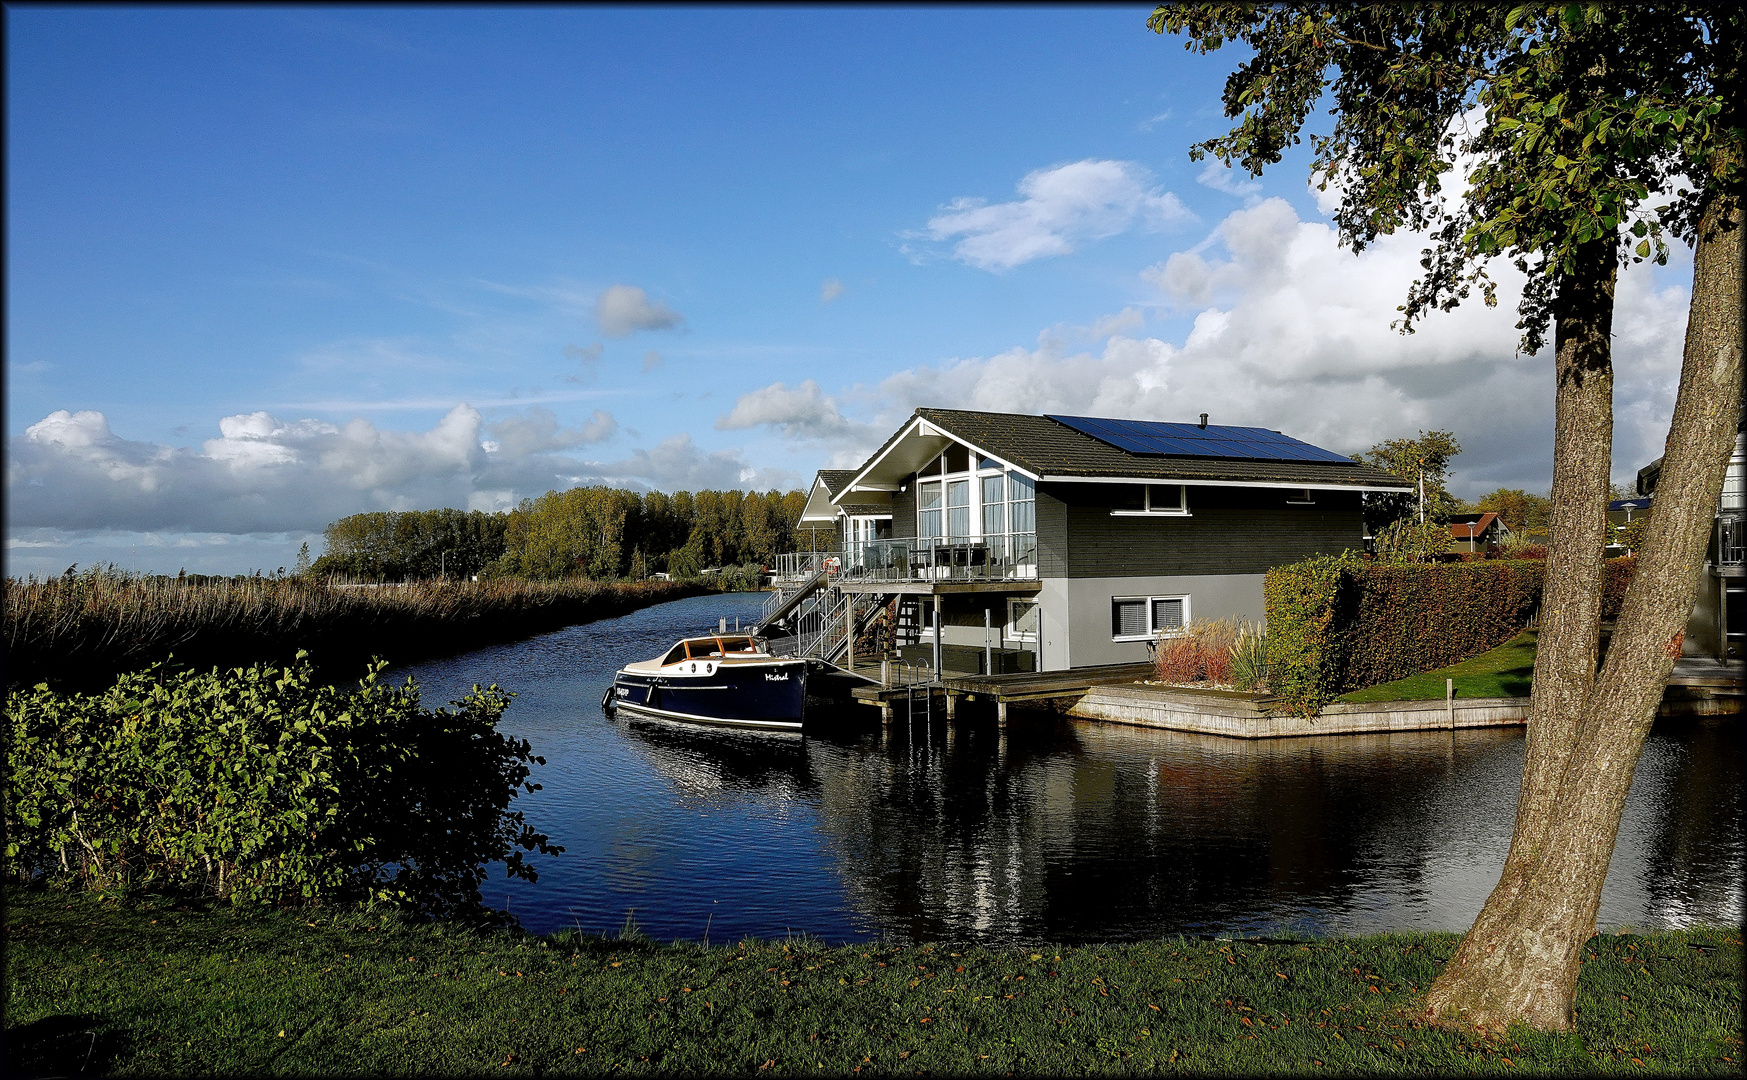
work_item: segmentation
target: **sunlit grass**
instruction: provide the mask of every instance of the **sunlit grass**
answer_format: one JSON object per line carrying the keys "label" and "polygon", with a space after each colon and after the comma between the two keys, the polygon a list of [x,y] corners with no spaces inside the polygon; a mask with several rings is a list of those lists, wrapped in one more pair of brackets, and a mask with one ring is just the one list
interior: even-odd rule
{"label": "sunlit grass", "polygon": [[1369,702],[1411,700],[1443,700],[1446,695],[1446,679],[1455,679],[1455,695],[1460,698],[1527,697],[1531,687],[1538,630],[1527,630],[1502,645],[1457,664],[1351,692],[1337,699],[1346,702]]}
{"label": "sunlit grass", "polygon": [[184,908],[162,901],[118,901],[38,890],[7,895],[7,1071],[171,1074],[696,1073],[831,1074],[1169,1072],[1215,1073],[1740,1073],[1741,933],[1730,928],[1594,938],[1580,981],[1578,1031],[1562,1037],[1519,1030],[1494,1041],[1426,1028],[1413,1020],[1420,997],[1457,941],[1453,934],[1409,934],[1281,943],[1169,940],[1107,946],[995,949],[944,945],[827,947],[805,940],[708,947],[565,934],[539,939],[400,922],[388,915]]}

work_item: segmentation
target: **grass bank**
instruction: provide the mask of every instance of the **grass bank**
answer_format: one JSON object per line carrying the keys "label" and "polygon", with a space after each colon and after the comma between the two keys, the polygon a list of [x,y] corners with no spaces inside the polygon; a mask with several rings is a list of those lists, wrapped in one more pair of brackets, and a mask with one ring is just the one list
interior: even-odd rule
{"label": "grass bank", "polygon": [[87,573],[40,581],[6,581],[4,616],[8,685],[26,687],[45,680],[64,689],[94,690],[111,684],[118,675],[168,658],[194,668],[289,662],[298,649],[307,649],[325,676],[356,678],[363,662],[375,655],[396,663],[451,653],[627,612],[661,602],[716,591],[711,583],[686,581],[604,583],[582,580],[419,583],[378,587],[347,587],[319,580],[255,578],[194,584],[115,573]]}
{"label": "grass bank", "polygon": [[8,1072],[158,1074],[710,1073],[784,1075],[1127,1073],[1142,1070],[1199,1073],[1741,1073],[1741,932],[1719,929],[1594,938],[1580,982],[1578,1031],[1563,1037],[1520,1031],[1493,1041],[1424,1028],[1411,1019],[1418,999],[1456,943],[1454,934],[1411,934],[1293,943],[1161,941],[1115,946],[1002,950],[938,945],[823,947],[802,941],[707,947],[563,935],[540,939],[399,922],[383,914],[252,911],[34,890],[6,895],[6,1064]]}
{"label": "grass bank", "polygon": [[1456,664],[1347,693],[1336,700],[1347,702],[1369,702],[1415,700],[1443,700],[1446,695],[1446,679],[1454,679],[1456,696],[1462,698],[1501,697],[1526,697],[1530,692],[1538,631],[1527,630],[1500,646]]}

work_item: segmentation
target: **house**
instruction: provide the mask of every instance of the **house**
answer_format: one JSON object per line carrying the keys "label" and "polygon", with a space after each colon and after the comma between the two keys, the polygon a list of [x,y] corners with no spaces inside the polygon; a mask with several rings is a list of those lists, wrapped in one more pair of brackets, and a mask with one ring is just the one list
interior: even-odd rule
{"label": "house", "polygon": [[1052,670],[1147,660],[1149,642],[1203,619],[1264,619],[1263,576],[1270,567],[1362,547],[1364,492],[1409,492],[1413,486],[1391,474],[1267,429],[1197,424],[923,408],[916,411],[859,469],[820,471],[801,520],[832,527],[840,542],[833,553],[798,553],[780,558],[768,617],[799,628],[799,648],[843,667],[874,652],[915,658],[939,640],[948,667],[982,667],[1021,653],[1019,670]]}
{"label": "house", "polygon": [[1467,553],[1480,553],[1485,551],[1489,545],[1504,545],[1513,535],[1496,512],[1452,514],[1449,525],[1452,541],[1451,551]]}
{"label": "house", "polygon": [[[1682,644],[1684,657],[1710,657],[1724,662],[1739,661],[1747,654],[1747,418],[1739,428],[1733,452],[1728,462],[1694,606]],[[1663,461],[1660,457],[1637,472],[1637,489],[1640,496],[1652,508]],[[1641,516],[1647,509],[1636,506],[1632,511]]]}

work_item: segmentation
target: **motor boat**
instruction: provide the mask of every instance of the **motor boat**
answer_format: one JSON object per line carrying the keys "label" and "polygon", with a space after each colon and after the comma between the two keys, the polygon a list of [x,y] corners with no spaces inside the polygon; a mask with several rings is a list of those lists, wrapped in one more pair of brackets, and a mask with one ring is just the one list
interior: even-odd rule
{"label": "motor boat", "polygon": [[657,717],[744,728],[800,731],[809,661],[773,655],[764,639],[753,635],[723,633],[682,639],[661,657],[629,664],[619,670],[601,705],[610,712],[617,709]]}

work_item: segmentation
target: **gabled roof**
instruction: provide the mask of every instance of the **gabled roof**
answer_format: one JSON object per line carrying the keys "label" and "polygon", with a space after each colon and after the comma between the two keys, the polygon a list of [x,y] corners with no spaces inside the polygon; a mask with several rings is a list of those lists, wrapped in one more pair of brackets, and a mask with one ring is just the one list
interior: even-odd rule
{"label": "gabled roof", "polygon": [[[893,453],[908,434],[921,440],[924,453],[932,444],[920,422],[1044,481],[1098,480],[1179,481],[1194,484],[1224,484],[1331,489],[1406,491],[1412,486],[1394,475],[1364,464],[1168,456],[1131,453],[1045,416],[977,411],[918,408],[913,418],[888,440],[852,478],[854,484],[891,479],[874,474],[905,469],[913,455]],[[896,460],[886,471],[878,468],[889,455]]]}
{"label": "gabled roof", "polygon": [[1453,522],[1450,526],[1451,537],[1455,540],[1473,540],[1484,536],[1489,529],[1498,519],[1498,515],[1493,512],[1486,512],[1479,515],[1475,521],[1469,522]]}
{"label": "gabled roof", "polygon": [[850,480],[855,476],[856,470],[819,470],[816,475],[816,482],[824,486],[829,497],[834,500],[845,491]]}

